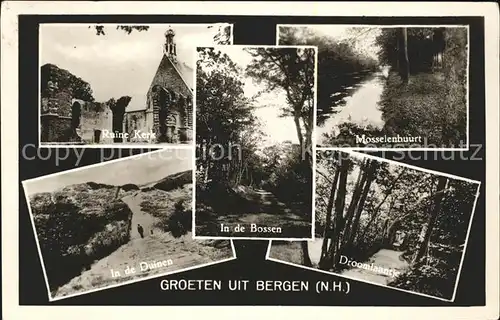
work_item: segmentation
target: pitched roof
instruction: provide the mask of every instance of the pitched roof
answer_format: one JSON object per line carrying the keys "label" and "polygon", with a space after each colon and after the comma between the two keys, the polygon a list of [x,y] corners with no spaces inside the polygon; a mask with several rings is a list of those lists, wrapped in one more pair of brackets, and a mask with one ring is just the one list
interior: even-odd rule
{"label": "pitched roof", "polygon": [[179,94],[186,95],[192,95],[193,87],[192,75],[193,73],[192,69],[185,64],[180,62],[174,61],[166,55],[164,54],[158,66],[155,74],[151,81],[147,94],[148,96],[155,85],[159,85],[165,88],[168,88]]}
{"label": "pitched roof", "polygon": [[154,72],[148,92],[144,93],[144,95],[137,96],[133,96],[130,103],[126,108],[126,112],[142,111],[147,109],[146,101],[146,97],[148,93],[151,89],[154,84],[157,74],[163,67],[164,63],[170,63],[174,68],[177,74],[178,74],[190,91],[194,91],[194,73],[193,69],[183,62],[179,61],[174,61],[165,55],[164,54],[157,68]]}
{"label": "pitched roof", "polygon": [[172,62],[172,63],[175,67],[182,78],[189,88],[191,90],[195,89],[194,88],[194,70],[186,64],[187,63],[176,61],[178,62]]}

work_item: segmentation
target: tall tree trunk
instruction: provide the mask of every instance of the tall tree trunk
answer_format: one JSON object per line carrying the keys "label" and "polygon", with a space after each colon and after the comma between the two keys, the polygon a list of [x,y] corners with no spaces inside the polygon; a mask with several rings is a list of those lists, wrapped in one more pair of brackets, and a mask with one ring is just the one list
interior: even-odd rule
{"label": "tall tree trunk", "polygon": [[302,147],[300,148],[304,148],[304,141],[302,131],[300,124],[300,119],[299,115],[294,115],[294,124],[295,122],[296,131],[300,146]]}
{"label": "tall tree trunk", "polygon": [[[434,199],[433,208],[428,220],[427,224],[427,228],[422,243],[421,243],[416,256],[415,255],[414,263],[420,261],[426,252],[429,245],[432,232],[436,221],[440,211],[441,205],[442,200],[444,196],[444,192],[442,192]],[[445,190],[448,180],[446,177],[439,177],[437,191],[438,192]]]}
{"label": "tall tree trunk", "polygon": [[205,165],[204,172],[204,184],[208,183],[209,167],[210,163],[208,159]]}
{"label": "tall tree trunk", "polygon": [[401,228],[401,220],[397,219],[399,220],[394,221],[388,228],[386,237],[383,242],[386,246],[388,248],[393,249],[393,244],[395,240],[395,237],[397,230]]}
{"label": "tall tree trunk", "polygon": [[310,257],[308,247],[308,242],[306,241],[301,241],[301,245],[303,256],[303,261],[302,261],[304,266],[311,267],[313,266]]}
{"label": "tall tree trunk", "polygon": [[344,233],[344,240],[347,239],[346,236],[350,231],[351,226],[357,206],[361,197],[362,191],[367,179],[367,169],[370,164],[369,160],[365,161],[361,164],[358,177],[352,197],[351,202],[348,208],[345,219],[344,218],[345,223],[343,227]]}
{"label": "tall tree trunk", "polygon": [[342,224],[343,214],[345,203],[346,187],[347,185],[348,169],[350,161],[344,158],[341,163],[339,180],[338,189],[335,200],[335,215],[333,221],[332,236],[332,240],[330,246],[328,250],[328,254],[325,260],[324,270],[327,270],[334,265],[335,261],[337,261],[339,252],[338,247],[340,235]]}
{"label": "tall tree trunk", "polygon": [[389,224],[389,218],[386,218],[383,225],[382,230],[382,237],[384,243],[385,240],[388,232]]}
{"label": "tall tree trunk", "polygon": [[398,29],[399,55],[399,73],[402,80],[404,84],[407,84],[409,80],[410,70],[409,60],[408,56],[407,33],[407,28],[403,27]]}
{"label": "tall tree trunk", "polygon": [[236,180],[236,185],[241,185],[241,180],[243,172],[243,165],[241,160],[238,160],[237,165],[238,163],[237,167]]}
{"label": "tall tree trunk", "polygon": [[[307,163],[308,167],[312,169],[312,156],[308,153],[306,148],[302,131],[300,124],[300,112],[295,112],[294,119],[296,130],[297,135],[301,149],[301,157],[300,161],[304,161]],[[307,241],[301,241],[301,245],[303,257],[303,264],[306,266],[312,266],[312,262],[311,262],[309,254]],[[306,151],[306,153],[303,152]]]}
{"label": "tall tree trunk", "polygon": [[249,180],[249,175],[248,164],[245,164],[245,172],[246,184],[248,184]]}
{"label": "tall tree trunk", "polygon": [[[382,240],[384,240],[384,238],[386,230],[388,224],[388,220],[385,220],[381,230]],[[392,200],[388,210],[387,212],[387,216],[391,216],[390,215],[394,207],[396,202],[396,198]],[[375,233],[376,235],[380,235],[378,225],[375,225],[376,229],[375,228]],[[363,236],[358,238],[358,240],[361,239],[365,238],[365,233],[363,233]],[[373,219],[372,221],[371,219],[369,223],[373,223]],[[368,227],[368,225],[366,229],[365,227],[365,231],[366,231]]]}
{"label": "tall tree trunk", "polygon": [[399,38],[398,36],[396,49],[397,53],[396,66],[396,71],[397,69],[399,74],[400,66],[400,57],[399,59],[401,52],[400,54],[401,50],[399,43]]}
{"label": "tall tree trunk", "polygon": [[313,150],[312,149],[312,137],[313,123],[312,118],[313,120],[312,114],[311,116],[303,117],[302,118],[305,130],[305,135],[304,148],[302,152],[302,154],[303,158],[307,160],[309,165],[312,167],[312,158],[313,160],[312,154]]}
{"label": "tall tree trunk", "polygon": [[366,200],[372,183],[374,179],[377,166],[373,161],[368,169],[367,177],[365,185],[363,189],[362,195],[358,205],[356,213],[350,232],[346,234],[347,242],[347,248],[351,248],[353,244],[355,236],[358,231],[359,227],[360,216],[363,211]]}
{"label": "tall tree trunk", "polygon": [[327,255],[328,245],[328,239],[333,239],[331,231],[332,214],[334,201],[335,197],[336,189],[338,183],[340,171],[340,167],[336,171],[333,181],[332,180],[331,190],[326,210],[326,219],[325,226],[323,234],[323,241],[320,262],[320,268],[324,264],[324,260]]}
{"label": "tall tree trunk", "polygon": [[[406,166],[393,181],[391,185],[387,190],[385,195],[383,199],[377,206],[374,211],[361,236],[360,239],[364,238],[366,233],[369,229],[372,223],[376,218],[377,217],[382,205],[384,204],[386,200],[391,194],[397,183],[400,179],[406,170]],[[394,205],[392,203],[391,207]]]}
{"label": "tall tree trunk", "polygon": [[[411,207],[406,209],[406,213],[404,215],[397,218],[389,224],[389,218],[386,219],[385,224],[384,231],[385,229],[383,239],[388,240],[389,238],[389,231],[392,230],[399,224],[407,218],[415,214],[419,209],[419,207],[424,201],[432,199],[441,198],[448,192],[452,189],[446,188],[433,193],[432,195],[422,197],[412,204]],[[387,245],[387,241],[383,242]]]}
{"label": "tall tree trunk", "polygon": [[203,176],[204,174],[203,180],[204,184],[207,184],[209,179],[209,173],[211,154],[209,154],[209,146],[211,143],[211,139],[206,140],[204,139],[201,146],[200,145],[201,158],[205,160],[203,164],[204,165],[203,170]]}

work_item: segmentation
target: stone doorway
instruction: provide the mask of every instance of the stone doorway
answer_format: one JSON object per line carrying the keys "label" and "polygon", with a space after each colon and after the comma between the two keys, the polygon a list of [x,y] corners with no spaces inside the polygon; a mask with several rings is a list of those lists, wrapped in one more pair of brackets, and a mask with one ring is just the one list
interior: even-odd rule
{"label": "stone doorway", "polygon": [[81,104],[77,101],[75,101],[72,106],[71,113],[71,127],[72,133],[75,137],[77,134],[76,129],[80,126],[81,112]]}
{"label": "stone doorway", "polygon": [[101,132],[102,131],[98,129],[94,129],[94,142],[96,143],[100,143]]}

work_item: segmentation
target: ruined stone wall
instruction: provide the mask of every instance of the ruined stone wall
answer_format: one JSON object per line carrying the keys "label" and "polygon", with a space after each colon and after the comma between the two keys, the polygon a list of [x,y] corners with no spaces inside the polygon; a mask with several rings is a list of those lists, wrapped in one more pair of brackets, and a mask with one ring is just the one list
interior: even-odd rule
{"label": "ruined stone wall", "polygon": [[51,97],[42,97],[41,102],[41,114],[50,113],[57,114],[61,116],[67,117],[71,117],[71,102],[73,98],[70,90],[62,90],[58,92],[54,92]]}
{"label": "ruined stone wall", "polygon": [[69,142],[71,138],[71,117],[63,117],[57,114],[51,113],[41,114],[40,142]]}
{"label": "ruined stone wall", "polygon": [[154,131],[154,113],[152,109],[153,108],[146,110],[146,122],[148,125],[149,129],[150,129]]}
{"label": "ruined stone wall", "polygon": [[[40,86],[41,84],[40,119],[40,139],[42,142],[61,143],[82,143],[76,134],[79,128],[74,128],[74,122],[72,108],[75,96],[76,95],[93,100],[91,92],[90,85],[81,79],[75,76],[68,71],[51,64],[46,64],[40,68],[41,75]],[[83,106],[85,101],[79,100]],[[87,89],[86,94],[83,94],[84,89]]]}
{"label": "ruined stone wall", "polygon": [[71,133],[71,118],[72,114],[71,109],[71,103],[72,99],[71,90],[63,88],[56,91],[51,92],[50,96],[41,97],[40,116],[40,142],[51,142],[55,143],[60,142],[70,142],[72,134]]}
{"label": "ruined stone wall", "polygon": [[139,134],[145,133],[149,133],[153,128],[152,122],[148,122],[147,115],[146,111],[140,110],[141,111],[126,112],[124,122],[125,131],[129,134],[129,138],[126,142],[154,142],[154,139],[151,139],[151,137],[138,137],[134,132],[136,129]]}
{"label": "ruined stone wall", "polygon": [[[91,143],[112,144],[113,139],[105,136],[105,131],[112,132],[112,119],[113,115],[111,110],[107,104],[101,103],[95,103],[85,102],[81,109],[81,113],[80,124],[78,132],[79,136],[87,143]],[[100,131],[99,140],[96,140],[96,132]]]}
{"label": "ruined stone wall", "polygon": [[93,101],[92,91],[89,84],[83,80],[77,77],[67,70],[58,67],[52,64],[45,64],[40,69],[40,94],[42,99],[41,108],[41,114],[48,113],[53,113],[65,117],[71,117],[72,98],[82,99],[88,101]]}

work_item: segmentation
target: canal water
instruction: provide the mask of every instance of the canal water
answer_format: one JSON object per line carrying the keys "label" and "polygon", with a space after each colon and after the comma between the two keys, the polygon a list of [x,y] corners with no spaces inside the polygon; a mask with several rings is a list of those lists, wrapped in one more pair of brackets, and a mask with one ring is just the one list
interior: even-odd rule
{"label": "canal water", "polygon": [[344,86],[339,90],[331,95],[332,107],[328,110],[318,110],[316,133],[317,146],[327,146],[332,143],[328,141],[328,137],[339,135],[339,126],[344,123],[351,123],[363,128],[369,125],[380,130],[384,124],[379,106],[384,86],[386,74],[381,71],[370,74],[366,76],[360,75],[357,76],[360,81],[357,83]]}

